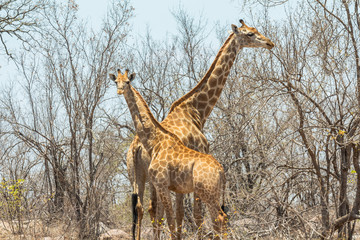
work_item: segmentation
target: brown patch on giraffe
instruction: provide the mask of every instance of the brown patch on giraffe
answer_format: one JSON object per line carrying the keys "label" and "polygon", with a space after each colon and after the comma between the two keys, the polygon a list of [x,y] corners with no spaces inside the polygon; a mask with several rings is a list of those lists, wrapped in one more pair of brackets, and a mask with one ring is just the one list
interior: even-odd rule
{"label": "brown patch on giraffe", "polygon": [[218,98],[214,97],[210,99],[209,103],[212,105],[213,105],[217,102]]}
{"label": "brown patch on giraffe", "polygon": [[210,89],[208,93],[209,99],[214,95],[215,91],[215,89],[211,89],[211,91]]}
{"label": "brown patch on giraffe", "polygon": [[164,160],[162,161],[160,161],[159,164],[161,167],[166,167],[167,166],[167,162]]}
{"label": "brown patch on giraffe", "polygon": [[162,141],[162,146],[160,147],[165,148],[169,147],[168,146],[168,142],[166,141]]}
{"label": "brown patch on giraffe", "polygon": [[205,116],[208,116],[210,113],[212,109],[212,108],[208,106],[205,111]]}
{"label": "brown patch on giraffe", "polygon": [[237,48],[239,48],[235,45],[233,45],[231,51],[233,52],[237,52]]}
{"label": "brown patch on giraffe", "polygon": [[213,74],[216,76],[220,76],[221,75],[223,71],[221,66],[219,66],[214,70]]}
{"label": "brown patch on giraffe", "polygon": [[180,174],[180,178],[183,182],[184,181],[186,177],[186,173],[185,172],[181,172]]}
{"label": "brown patch on giraffe", "polygon": [[201,91],[203,92],[207,92],[209,89],[208,85],[205,85]]}
{"label": "brown patch on giraffe", "polygon": [[218,88],[217,90],[216,88],[216,92],[215,95],[218,96],[221,94],[222,90],[222,88]]}
{"label": "brown patch on giraffe", "polygon": [[207,102],[208,100],[208,98],[206,94],[202,93],[200,95],[199,93],[198,100],[200,102]]}
{"label": "brown patch on giraffe", "polygon": [[202,110],[207,106],[207,102],[199,102],[197,108],[200,110]]}
{"label": "brown patch on giraffe", "polygon": [[[180,129],[180,130],[182,134],[186,134],[186,130],[184,129]],[[189,139],[188,140],[189,142]]]}
{"label": "brown patch on giraffe", "polygon": [[216,78],[215,78],[210,78],[209,81],[209,85],[212,90],[214,88],[218,85],[217,80]]}

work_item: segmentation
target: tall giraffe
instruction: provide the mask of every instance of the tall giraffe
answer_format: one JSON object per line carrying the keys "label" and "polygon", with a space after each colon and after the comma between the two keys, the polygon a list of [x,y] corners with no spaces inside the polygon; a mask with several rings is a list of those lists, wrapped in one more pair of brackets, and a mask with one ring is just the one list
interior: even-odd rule
{"label": "tall giraffe", "polygon": [[196,151],[185,146],[177,136],[166,129],[155,119],[146,103],[138,91],[131,86],[130,81],[134,79],[135,75],[134,73],[128,76],[128,69],[123,75],[119,69],[117,77],[111,73],[110,78],[117,83],[117,93],[124,96],[130,111],[139,138],[144,147],[152,158],[148,171],[150,179],[165,209],[167,219],[172,239],[181,239],[180,235],[175,233],[175,220],[171,201],[170,190],[179,193],[184,194],[194,192],[207,206],[211,216],[214,230],[221,233],[226,229],[226,215],[222,210],[220,204],[221,190],[224,201],[224,192],[225,182],[224,169],[216,159],[210,155]]}
{"label": "tall giraffe", "polygon": [[[204,153],[208,153],[208,143],[202,132],[203,127],[207,118],[218,100],[235,59],[240,50],[245,47],[254,48],[261,48],[272,49],[274,44],[255,29],[246,25],[243,20],[239,20],[242,25],[239,29],[235,24],[231,26],[233,31],[226,40],[220,49],[208,71],[199,83],[190,91],[172,104],[169,114],[161,123],[165,128],[178,136],[185,146]],[[137,239],[140,239],[141,223],[143,215],[143,197],[145,186],[145,182],[148,181],[148,167],[150,164],[151,158],[142,145],[138,137],[136,135],[127,153],[127,167],[130,180],[133,185],[133,198],[136,198],[133,202],[134,215],[133,236],[135,240],[135,229],[137,224]],[[149,211],[152,220],[155,218],[157,202],[156,195],[154,188],[150,182],[150,199],[151,199]],[[182,222],[184,211],[182,200],[183,196],[177,194],[176,207],[177,207],[176,214],[177,221]],[[197,226],[201,226],[202,218],[200,211],[201,201],[194,201],[194,215]],[[193,199],[197,199],[196,195]]]}

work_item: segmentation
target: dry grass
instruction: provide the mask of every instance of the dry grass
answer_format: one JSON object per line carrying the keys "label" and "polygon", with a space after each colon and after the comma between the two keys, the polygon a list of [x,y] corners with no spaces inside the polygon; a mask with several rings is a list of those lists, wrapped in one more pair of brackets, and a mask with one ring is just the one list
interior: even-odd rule
{"label": "dry grass", "polygon": [[54,239],[76,239],[77,233],[76,226],[72,226],[69,224],[62,223],[58,221],[54,221],[50,223],[45,223],[40,220],[33,220],[29,221],[24,221],[22,227],[23,231],[20,233],[12,233],[12,225],[17,224],[14,222],[1,222],[0,227],[0,239],[13,240],[28,240],[49,239],[47,240]]}

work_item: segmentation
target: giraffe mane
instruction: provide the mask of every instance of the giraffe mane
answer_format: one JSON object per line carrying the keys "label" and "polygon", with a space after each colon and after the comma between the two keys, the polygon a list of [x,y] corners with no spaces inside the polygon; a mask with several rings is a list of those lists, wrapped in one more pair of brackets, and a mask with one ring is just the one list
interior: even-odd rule
{"label": "giraffe mane", "polygon": [[169,113],[170,113],[178,106],[183,102],[190,97],[200,89],[203,87],[203,84],[210,76],[215,67],[216,64],[222,53],[224,49],[228,44],[232,38],[234,34],[235,33],[231,33],[225,42],[220,49],[214,60],[212,64],[208,70],[205,75],[196,86],[183,96],[177,100],[171,105]]}

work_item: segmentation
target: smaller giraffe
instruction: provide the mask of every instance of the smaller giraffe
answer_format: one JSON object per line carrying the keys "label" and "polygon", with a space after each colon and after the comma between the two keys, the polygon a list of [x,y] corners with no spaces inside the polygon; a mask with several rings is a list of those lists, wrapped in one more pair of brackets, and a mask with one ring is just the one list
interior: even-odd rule
{"label": "smaller giraffe", "polygon": [[134,79],[135,75],[134,73],[128,76],[128,69],[123,75],[119,69],[117,77],[110,73],[110,78],[117,83],[117,93],[124,96],[130,111],[138,136],[144,147],[151,157],[151,162],[148,171],[149,177],[164,207],[172,239],[181,239],[180,233],[176,233],[174,214],[171,201],[170,191],[184,194],[193,192],[206,204],[211,216],[214,230],[219,233],[224,233],[226,230],[227,215],[223,212],[220,203],[221,194],[224,201],[224,193],[225,179],[224,170],[220,163],[211,155],[199,152],[186,147],[177,136],[164,128],[154,117],[150,111],[148,106],[138,91],[130,85],[130,81]]}

